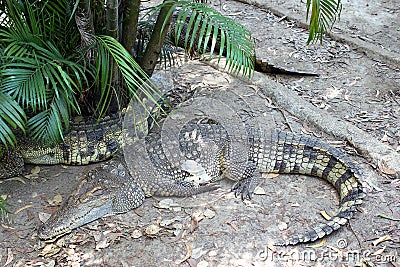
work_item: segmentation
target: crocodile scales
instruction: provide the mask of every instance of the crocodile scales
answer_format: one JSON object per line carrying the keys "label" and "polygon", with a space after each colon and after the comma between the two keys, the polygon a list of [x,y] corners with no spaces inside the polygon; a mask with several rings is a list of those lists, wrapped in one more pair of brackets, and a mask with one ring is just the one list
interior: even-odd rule
{"label": "crocodile scales", "polygon": [[64,137],[64,141],[57,144],[49,145],[38,143],[34,143],[29,137],[22,135],[17,135],[18,144],[15,149],[3,150],[0,160],[0,178],[8,178],[22,174],[24,167],[24,163],[35,164],[44,164],[49,165],[56,164],[79,165],[85,165],[110,159],[120,148],[123,142],[122,129],[122,119],[121,114],[112,114],[114,115],[104,118],[99,123],[94,119],[83,120],[76,118],[71,123],[70,131]]}
{"label": "crocodile scales", "polygon": [[[277,242],[276,245],[292,245],[316,240],[330,234],[342,225],[346,224],[356,210],[357,205],[361,204],[364,195],[359,171],[345,156],[340,150],[333,148],[322,142],[306,136],[276,131],[253,134],[249,133],[245,141],[240,137],[227,135],[222,126],[213,124],[189,124],[183,129],[183,133],[179,138],[180,144],[173,144],[177,149],[181,148],[188,157],[196,158],[192,152],[197,151],[199,136],[207,143],[206,147],[211,151],[214,161],[211,167],[205,166],[206,170],[212,179],[210,183],[197,185],[185,179],[191,175],[175,166],[160,169],[160,173],[151,173],[146,177],[135,172],[130,173],[122,160],[113,160],[95,169],[87,175],[61,208],[45,223],[39,228],[39,237],[43,239],[50,239],[64,234],[84,224],[104,216],[125,212],[140,206],[146,196],[189,196],[211,190],[215,188],[215,181],[221,179],[220,173],[237,182],[234,186],[237,195],[251,196],[256,185],[261,172],[290,173],[298,173],[320,177],[331,183],[339,193],[340,199],[340,206],[336,215],[320,225],[315,227],[303,234],[296,234],[288,238]],[[167,165],[161,149],[160,139],[156,133],[147,136],[147,152],[151,152],[150,156],[153,163],[162,166]],[[250,141],[251,146],[248,152],[250,161],[243,165],[236,165],[235,156],[229,153],[231,144]],[[138,153],[146,154],[145,148]],[[150,166],[139,166],[145,170]],[[208,159],[199,159],[203,163]],[[239,172],[241,176],[235,176]]]}

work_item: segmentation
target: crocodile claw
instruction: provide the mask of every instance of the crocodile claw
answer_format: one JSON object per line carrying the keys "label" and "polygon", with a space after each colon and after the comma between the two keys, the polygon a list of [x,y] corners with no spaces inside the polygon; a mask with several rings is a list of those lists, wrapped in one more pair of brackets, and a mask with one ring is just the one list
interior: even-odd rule
{"label": "crocodile claw", "polygon": [[239,181],[234,184],[231,190],[234,191],[235,191],[235,197],[238,197],[240,194],[243,201],[247,199],[251,199],[253,195],[255,187],[253,188],[250,187],[250,183],[248,180],[250,179],[245,179],[240,181]]}
{"label": "crocodile claw", "polygon": [[209,191],[213,191],[218,189],[221,188],[219,184],[215,183],[209,183],[205,184],[200,184],[198,188],[200,194],[201,193],[207,192]]}

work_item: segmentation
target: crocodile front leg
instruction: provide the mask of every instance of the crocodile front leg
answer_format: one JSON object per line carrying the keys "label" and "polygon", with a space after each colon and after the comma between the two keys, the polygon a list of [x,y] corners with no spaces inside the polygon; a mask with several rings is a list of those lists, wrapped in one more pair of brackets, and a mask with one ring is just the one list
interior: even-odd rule
{"label": "crocodile front leg", "polygon": [[222,164],[223,172],[226,177],[231,180],[236,181],[232,188],[232,191],[235,191],[235,195],[237,198],[240,194],[242,196],[242,200],[245,200],[246,198],[251,199],[255,189],[258,185],[261,177],[261,174],[258,169],[255,162],[249,160],[247,151],[250,151],[246,143],[236,142],[232,142],[228,144],[226,149],[223,154]]}
{"label": "crocodile front leg", "polygon": [[237,198],[240,194],[242,198],[244,201],[246,198],[251,199],[254,193],[255,188],[257,187],[260,181],[261,175],[261,174],[258,170],[256,164],[253,162],[249,161],[241,167],[244,169],[242,176],[242,179],[241,179],[235,183],[232,187],[232,191],[235,191],[235,195]]}
{"label": "crocodile front leg", "polygon": [[155,178],[150,183],[143,181],[140,185],[144,190],[147,196],[167,196],[186,197],[191,196],[205,192],[211,191],[219,188],[218,184],[197,185],[192,182],[181,180],[170,179],[160,178]]}

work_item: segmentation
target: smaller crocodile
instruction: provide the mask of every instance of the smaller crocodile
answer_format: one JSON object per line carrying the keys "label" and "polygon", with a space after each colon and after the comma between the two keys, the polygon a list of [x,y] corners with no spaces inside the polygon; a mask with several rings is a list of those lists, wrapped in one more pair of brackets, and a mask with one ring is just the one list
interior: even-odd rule
{"label": "smaller crocodile", "polygon": [[[340,195],[340,206],[338,212],[330,219],[301,234],[296,234],[275,243],[279,245],[292,245],[314,241],[331,233],[346,224],[361,203],[364,196],[360,172],[345,156],[343,152],[324,143],[306,136],[276,131],[259,134],[250,132],[245,139],[239,136],[228,135],[221,125],[205,124],[194,124],[185,126],[183,133],[179,137],[179,144],[174,144],[176,149],[182,149],[188,160],[200,159],[199,163],[207,173],[210,183],[200,184],[191,181],[191,173],[178,166],[171,166],[165,157],[157,133],[149,135],[147,142],[148,147],[138,147],[137,156],[150,157],[151,161],[129,162],[134,165],[132,174],[126,167],[123,159],[115,160],[97,168],[86,176],[75,191],[71,194],[66,203],[41,226],[38,231],[40,239],[51,239],[69,232],[78,227],[99,218],[134,209],[142,204],[144,197],[153,196],[189,196],[215,189],[218,181],[224,176],[235,181],[233,188],[237,196],[241,194],[242,198],[251,197],[258,182],[262,172],[302,174],[320,177],[331,183]],[[244,148],[243,143],[249,143],[249,150],[239,156],[236,152]],[[207,150],[207,158],[199,158],[197,151]],[[206,146],[201,146],[200,140],[206,140]],[[148,166],[142,163],[154,164],[154,166]]]}
{"label": "smaller crocodile", "polygon": [[104,118],[99,122],[94,119],[90,118],[83,120],[77,117],[70,123],[70,131],[64,135],[64,140],[57,144],[48,145],[41,143],[35,143],[28,137],[21,134],[17,136],[17,144],[16,148],[2,151],[2,157],[0,160],[0,178],[7,178],[19,175],[23,173],[25,163],[32,164],[38,164],[53,165],[57,164],[76,165],[85,165],[110,159],[120,149],[123,144],[122,120],[122,114],[115,114]]}
{"label": "smaller crocodile", "polygon": [[[16,133],[17,141],[16,148],[2,149],[0,157],[0,179],[13,177],[23,174],[26,164],[53,165],[59,164],[72,165],[84,165],[101,162],[112,158],[116,153],[120,152],[126,141],[126,132],[123,131],[123,121],[125,110],[120,112],[110,115],[98,120],[92,117],[74,117],[70,123],[70,127],[69,131],[65,133],[62,142],[50,145],[41,143],[36,143],[28,136],[21,133]],[[195,90],[191,90],[179,88],[175,88],[164,93],[158,101],[158,105],[153,109],[148,117],[148,130],[155,128],[156,124],[175,106],[193,96]]]}

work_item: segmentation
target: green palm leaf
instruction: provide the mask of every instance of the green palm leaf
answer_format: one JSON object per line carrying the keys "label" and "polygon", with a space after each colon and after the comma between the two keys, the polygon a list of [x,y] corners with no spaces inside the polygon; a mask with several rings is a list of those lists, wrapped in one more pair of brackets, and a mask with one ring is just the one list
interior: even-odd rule
{"label": "green palm leaf", "polygon": [[[106,109],[109,98],[112,75],[111,68],[109,67],[111,64],[111,59],[117,65],[125,85],[126,85],[131,96],[135,97],[141,103],[141,97],[145,96],[156,104],[158,99],[161,98],[161,95],[156,87],[149,82],[149,78],[147,75],[124,47],[120,43],[110,36],[98,36],[96,40],[98,46],[96,59],[98,67],[96,78],[97,84],[101,91],[101,103],[99,104],[100,114],[103,114]],[[118,90],[114,91],[118,96],[122,93]],[[140,93],[138,90],[139,87]]]}
{"label": "green palm leaf", "polygon": [[[35,141],[58,142],[62,137],[63,129],[69,127],[69,119],[72,112],[79,112],[77,97],[88,83],[86,66],[77,60],[83,56],[83,51],[71,50],[67,52],[68,46],[63,44],[62,40],[66,40],[74,46],[74,39],[79,40],[79,38],[71,38],[67,28],[72,18],[69,10],[68,1],[37,1],[33,4],[25,5],[15,0],[7,0],[7,17],[8,25],[0,30],[0,40],[2,52],[0,59],[3,63],[0,69],[0,93],[7,96],[3,101],[14,105],[14,109],[21,111],[15,114],[25,114],[22,110],[29,113],[32,117],[27,120],[26,126]],[[0,141],[4,143],[16,140],[15,139],[10,128],[15,128],[10,119],[4,119],[0,126]],[[26,118],[21,115],[20,124],[24,121],[24,127]]]}
{"label": "green palm leaf", "polygon": [[1,217],[0,215],[1,220],[9,219],[11,217],[9,217],[11,212],[6,208],[6,206],[10,206],[10,204],[0,196],[0,213]]}
{"label": "green palm leaf", "polygon": [[223,55],[227,58],[226,65],[229,71],[237,73],[241,72],[245,75],[251,76],[254,65],[255,54],[254,41],[250,31],[232,19],[224,16],[214,9],[204,4],[190,1],[167,1],[155,8],[153,12],[156,13],[165,5],[174,4],[170,11],[171,16],[176,8],[180,8],[175,15],[176,19],[174,19],[175,25],[171,25],[172,28],[170,32],[174,38],[176,45],[183,46],[186,50],[202,54],[209,53],[209,58],[212,58],[214,52],[218,52],[218,63]]}
{"label": "green palm leaf", "polygon": [[[306,44],[308,44],[316,40],[320,40],[322,43],[323,34],[331,29],[336,20],[340,19],[340,15],[342,7],[341,0],[307,0],[307,20],[310,19],[310,30],[309,37]],[[309,15],[311,11],[311,16]]]}
{"label": "green palm leaf", "polygon": [[[33,43],[25,44],[27,48],[24,56],[14,57],[12,61],[7,62],[1,70],[2,82],[2,86],[1,90],[22,105],[24,109],[29,110],[35,113],[40,112],[35,116],[28,120],[28,128],[35,140],[49,140],[55,142],[59,141],[62,137],[63,125],[67,128],[69,127],[69,118],[72,110],[79,113],[79,107],[76,100],[75,94],[81,90],[82,86],[86,79],[84,69],[79,65],[74,62],[63,58],[56,48],[50,44],[42,46]],[[57,116],[53,113],[57,111],[60,112]],[[57,119],[50,123],[49,119]]]}
{"label": "green palm leaf", "polygon": [[16,141],[15,137],[13,134],[12,129],[18,128],[23,131],[25,126],[26,118],[25,114],[23,110],[16,101],[12,99],[9,95],[0,92],[0,140],[2,144],[4,144],[7,149],[7,144],[15,145]]}
{"label": "green palm leaf", "polygon": [[70,110],[69,111],[70,106],[67,104],[67,100],[61,95],[55,95],[50,103],[48,108],[29,119],[27,125],[30,130],[30,135],[33,139],[48,143],[49,142],[45,140],[50,140],[50,142],[58,142],[63,135],[63,125],[69,125],[70,116],[69,118]]}

